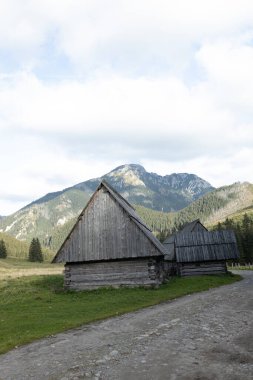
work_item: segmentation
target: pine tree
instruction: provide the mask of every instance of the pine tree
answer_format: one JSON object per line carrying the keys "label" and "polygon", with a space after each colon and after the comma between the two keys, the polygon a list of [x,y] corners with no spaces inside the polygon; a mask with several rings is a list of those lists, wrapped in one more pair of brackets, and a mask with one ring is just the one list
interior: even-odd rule
{"label": "pine tree", "polygon": [[245,213],[243,218],[242,225],[242,230],[243,240],[242,245],[243,243],[244,258],[245,262],[252,262],[253,260],[253,220],[246,214]]}
{"label": "pine tree", "polygon": [[4,240],[0,240],[0,258],[6,258],[7,256],[7,251],[6,246]]}
{"label": "pine tree", "polygon": [[38,238],[33,238],[30,245],[29,249],[29,253],[28,260],[34,262],[41,262],[43,261],[43,257],[42,252],[41,245]]}
{"label": "pine tree", "polygon": [[219,222],[218,221],[217,230],[222,230],[223,228],[221,223]]}

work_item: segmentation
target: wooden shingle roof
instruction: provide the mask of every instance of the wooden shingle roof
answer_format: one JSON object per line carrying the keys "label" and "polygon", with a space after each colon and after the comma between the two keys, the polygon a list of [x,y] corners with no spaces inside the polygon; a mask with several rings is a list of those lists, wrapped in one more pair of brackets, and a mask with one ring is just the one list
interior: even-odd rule
{"label": "wooden shingle roof", "polygon": [[197,219],[193,221],[186,224],[179,232],[180,233],[188,233],[200,231],[208,231],[205,226],[201,223],[199,219]]}
{"label": "wooden shingle roof", "polygon": [[185,225],[183,229],[167,238],[163,243],[166,251],[165,260],[175,260],[180,263],[189,262],[211,261],[222,260],[236,259],[239,257],[239,253],[235,235],[233,231],[224,230],[220,231],[208,231],[198,219]]}
{"label": "wooden shingle roof", "polygon": [[222,260],[237,259],[239,256],[239,252],[237,246],[235,235],[233,231],[225,230],[220,231],[202,231],[190,233],[181,233],[176,235],[175,244],[175,249],[176,261],[182,263],[186,262],[190,262],[211,261]]}

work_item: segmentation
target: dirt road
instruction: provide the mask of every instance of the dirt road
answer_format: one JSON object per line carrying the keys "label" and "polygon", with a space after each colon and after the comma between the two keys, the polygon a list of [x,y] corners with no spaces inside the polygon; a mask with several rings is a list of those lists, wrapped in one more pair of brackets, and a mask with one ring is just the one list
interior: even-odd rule
{"label": "dirt road", "polygon": [[240,273],[244,276],[244,281],[205,292],[184,297],[177,300],[97,323],[51,337],[14,350],[0,357],[0,380],[42,379],[59,380],[77,379],[134,380],[144,379],[155,380],[163,379],[176,380],[240,380],[253,380],[253,271],[245,271]]}

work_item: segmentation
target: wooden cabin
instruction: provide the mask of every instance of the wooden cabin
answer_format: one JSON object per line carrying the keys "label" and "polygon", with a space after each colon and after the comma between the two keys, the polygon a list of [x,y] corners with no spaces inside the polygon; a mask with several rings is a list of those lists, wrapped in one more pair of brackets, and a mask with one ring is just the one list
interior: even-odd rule
{"label": "wooden cabin", "polygon": [[157,286],[164,281],[166,274],[164,270],[164,248],[137,214],[132,206],[106,182],[103,180],[78,218],[76,223],[64,242],[53,260],[53,263],[65,262],[65,288],[78,290],[98,288],[104,286]]}
{"label": "wooden cabin", "polygon": [[236,259],[239,257],[239,253],[234,232],[226,230],[218,231],[209,231],[197,220],[185,226],[182,230],[168,238],[163,242],[166,250],[165,260],[173,260],[177,274],[183,276],[207,274],[223,274],[227,272],[226,261],[232,259]]}

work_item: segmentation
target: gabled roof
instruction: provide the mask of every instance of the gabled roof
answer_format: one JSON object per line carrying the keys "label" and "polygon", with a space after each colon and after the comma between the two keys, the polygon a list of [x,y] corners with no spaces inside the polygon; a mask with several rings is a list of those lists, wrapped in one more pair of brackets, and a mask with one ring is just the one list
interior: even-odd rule
{"label": "gabled roof", "polygon": [[[52,262],[54,263],[59,261],[59,257],[64,249],[64,247],[78,226],[79,221],[81,221],[86,211],[94,200],[96,195],[103,186],[105,189],[117,203],[123,209],[138,228],[146,237],[156,249],[156,256],[166,254],[163,246],[160,242],[152,233],[152,232],[143,221],[137,214],[131,204],[128,202],[114,189],[104,180],[103,180],[98,187],[83,210],[80,214],[75,224],[55,256]],[[119,253],[119,258],[124,258],[123,254]],[[135,257],[139,257],[137,252]],[[146,256],[149,256],[148,251]]]}
{"label": "gabled roof", "polygon": [[205,226],[201,223],[199,219],[197,219],[191,222],[186,224],[179,232],[180,233],[184,233],[193,232],[197,229],[199,230],[208,231]]}
{"label": "gabled roof", "polygon": [[166,238],[163,243],[165,245],[174,243],[176,236],[182,233],[191,233],[198,229],[199,230],[208,231],[205,226],[201,223],[199,219],[198,219],[186,224],[181,230]]}
{"label": "gabled roof", "polygon": [[110,193],[114,198],[128,214],[135,223],[143,232],[147,237],[161,252],[161,254],[164,254],[164,248],[161,242],[154,236],[152,232],[145,223],[138,215],[132,205],[124,198],[114,189],[104,180],[102,180],[101,185],[105,186]]}
{"label": "gabled roof", "polygon": [[129,216],[140,224],[147,230],[150,232],[152,232],[145,223],[138,215],[132,205],[125,199],[114,189],[104,180],[103,179],[98,189],[100,189],[102,185],[108,190],[113,197],[129,215]]}

